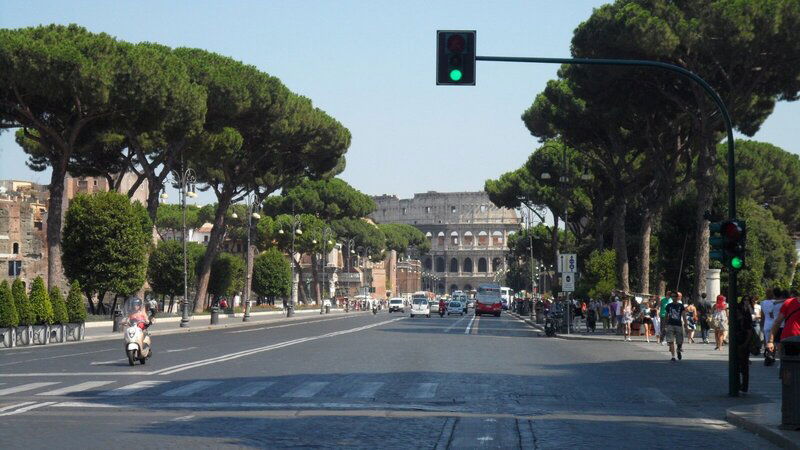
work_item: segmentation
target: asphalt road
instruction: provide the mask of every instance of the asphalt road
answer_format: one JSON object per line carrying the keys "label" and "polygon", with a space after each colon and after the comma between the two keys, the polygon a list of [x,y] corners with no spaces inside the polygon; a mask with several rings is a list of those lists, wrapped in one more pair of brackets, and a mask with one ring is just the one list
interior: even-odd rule
{"label": "asphalt road", "polygon": [[121,341],[90,342],[78,345],[12,349],[0,352],[0,448],[110,448],[114,446],[220,448],[224,447],[473,448],[771,448],[767,442],[724,422],[724,409],[744,400],[725,397],[725,366],[718,361],[694,360],[688,350],[684,362],[670,363],[665,352],[650,344],[571,341],[545,338],[512,316],[410,318],[406,315],[382,313],[376,315],[318,316],[295,322],[154,337],[154,356],[144,365],[128,366]]}

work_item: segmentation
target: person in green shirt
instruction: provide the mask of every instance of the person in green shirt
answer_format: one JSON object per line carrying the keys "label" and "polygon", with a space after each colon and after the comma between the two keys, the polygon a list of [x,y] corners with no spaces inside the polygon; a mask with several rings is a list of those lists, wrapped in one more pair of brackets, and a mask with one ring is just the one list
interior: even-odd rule
{"label": "person in green shirt", "polygon": [[672,298],[676,294],[667,290],[666,296],[661,298],[660,303],[659,315],[661,327],[660,328],[659,342],[661,345],[665,345],[665,341],[666,325],[665,327],[666,308],[668,304],[672,303]]}

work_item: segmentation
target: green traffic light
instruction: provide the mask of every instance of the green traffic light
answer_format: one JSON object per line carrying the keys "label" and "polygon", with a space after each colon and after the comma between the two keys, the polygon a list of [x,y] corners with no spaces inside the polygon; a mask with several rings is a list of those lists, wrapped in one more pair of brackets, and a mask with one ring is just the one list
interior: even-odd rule
{"label": "green traffic light", "polygon": [[459,81],[462,77],[463,75],[461,71],[462,70],[454,69],[450,71],[450,79],[453,81]]}
{"label": "green traffic light", "polygon": [[733,269],[741,269],[743,265],[743,260],[739,257],[734,257],[730,260],[730,264]]}

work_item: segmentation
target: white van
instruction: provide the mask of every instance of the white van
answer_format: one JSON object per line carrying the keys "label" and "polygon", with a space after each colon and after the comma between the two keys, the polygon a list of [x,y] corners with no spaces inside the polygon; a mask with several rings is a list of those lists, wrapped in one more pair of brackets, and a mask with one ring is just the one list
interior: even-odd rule
{"label": "white van", "polygon": [[418,297],[414,297],[412,301],[411,313],[410,314],[411,318],[415,317],[415,315],[424,315],[430,319],[431,314],[431,310],[427,298]]}
{"label": "white van", "polygon": [[508,287],[500,287],[502,302],[502,310],[508,310],[513,298],[514,293],[512,289]]}

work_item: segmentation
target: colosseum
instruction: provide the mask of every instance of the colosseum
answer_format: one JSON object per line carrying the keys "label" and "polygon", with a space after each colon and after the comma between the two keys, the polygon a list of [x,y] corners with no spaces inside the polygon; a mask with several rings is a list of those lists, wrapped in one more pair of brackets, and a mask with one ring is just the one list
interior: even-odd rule
{"label": "colosseum", "polygon": [[430,191],[416,194],[410,199],[399,199],[393,195],[373,196],[377,209],[370,217],[378,223],[395,223],[412,225],[423,231],[431,242],[431,252],[421,256],[423,269],[423,287],[439,294],[456,290],[472,290],[482,283],[502,280],[506,268],[507,238],[520,229],[520,221],[514,210],[495,207],[484,192],[470,192],[442,193]]}

